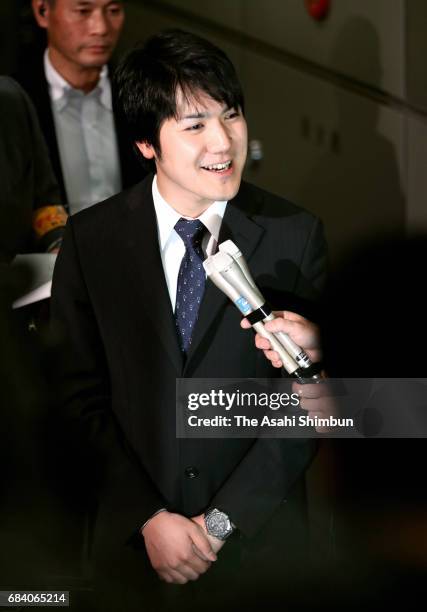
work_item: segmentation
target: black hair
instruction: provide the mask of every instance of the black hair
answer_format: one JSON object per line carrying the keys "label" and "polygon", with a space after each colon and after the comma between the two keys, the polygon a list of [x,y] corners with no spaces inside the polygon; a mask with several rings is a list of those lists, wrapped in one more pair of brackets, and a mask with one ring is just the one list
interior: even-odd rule
{"label": "black hair", "polygon": [[129,136],[133,142],[145,142],[153,147],[158,156],[161,156],[159,137],[160,128],[164,121],[172,117],[177,118],[176,92],[180,90],[187,101],[196,101],[199,94],[203,92],[219,103],[223,103],[229,108],[244,109],[244,99],[242,89],[233,65],[225,53],[209,41],[191,33],[177,29],[172,29],[163,32],[148,39],[145,44],[130,51],[117,68],[115,75],[116,88],[120,109],[127,123]]}

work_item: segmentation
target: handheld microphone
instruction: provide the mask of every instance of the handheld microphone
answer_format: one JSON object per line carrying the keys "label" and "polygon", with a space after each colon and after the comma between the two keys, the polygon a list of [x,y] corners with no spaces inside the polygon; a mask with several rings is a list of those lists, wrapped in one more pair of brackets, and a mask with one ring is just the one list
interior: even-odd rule
{"label": "handheld microphone", "polygon": [[[207,275],[220,290],[224,292],[243,314],[247,314],[252,311],[248,302],[237,288],[230,283],[223,273],[219,271],[229,264],[236,266],[232,259],[227,253],[221,252],[216,254],[215,259],[212,257],[207,258],[203,263]],[[298,369],[298,365],[271,333],[266,330],[261,322],[257,322],[252,325],[255,330],[268,339],[274,348],[279,354],[283,364],[287,371],[292,374]]]}
{"label": "handheld microphone", "polygon": [[257,287],[251,275],[245,259],[236,245],[232,241],[228,240],[219,245],[219,252],[205,260],[204,267],[208,277],[225,293],[252,325],[255,330],[270,341],[273,349],[278,353],[284,367],[288,373],[300,379],[310,379],[314,382],[320,381],[319,370],[316,364],[313,364],[305,352],[284,332],[271,333],[266,330],[263,323],[276,318]]}
{"label": "handheld microphone", "polygon": [[[219,245],[220,252],[225,252],[229,254],[237,264],[252,287],[254,291],[248,299],[249,302],[255,310],[260,310],[260,316],[264,313],[263,322],[273,320],[276,318],[266,303],[264,298],[257,288],[246,262],[241,252],[238,248],[230,239]],[[288,352],[297,361],[299,367],[307,368],[311,366],[311,361],[305,352],[290,338],[288,334],[278,331],[275,335]],[[249,317],[250,323],[254,316],[253,312]],[[258,299],[254,300],[256,294]],[[267,315],[268,310],[271,312]]]}

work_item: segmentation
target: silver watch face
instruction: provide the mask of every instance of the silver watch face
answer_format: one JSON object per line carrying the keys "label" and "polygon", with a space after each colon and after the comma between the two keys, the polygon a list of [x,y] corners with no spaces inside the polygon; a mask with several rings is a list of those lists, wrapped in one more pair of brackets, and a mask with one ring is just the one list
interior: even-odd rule
{"label": "silver watch face", "polygon": [[205,516],[205,521],[207,530],[209,534],[220,539],[225,539],[233,530],[230,521],[228,517],[225,513],[215,509],[208,512]]}

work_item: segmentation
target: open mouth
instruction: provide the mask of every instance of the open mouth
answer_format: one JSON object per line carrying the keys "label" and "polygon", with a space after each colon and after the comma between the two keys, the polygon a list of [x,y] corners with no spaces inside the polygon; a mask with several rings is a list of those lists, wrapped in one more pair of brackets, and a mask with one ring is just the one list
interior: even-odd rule
{"label": "open mouth", "polygon": [[203,166],[200,166],[205,170],[206,170],[210,172],[214,172],[219,174],[227,172],[232,166],[232,162],[233,161],[229,160],[228,161],[220,163]]}

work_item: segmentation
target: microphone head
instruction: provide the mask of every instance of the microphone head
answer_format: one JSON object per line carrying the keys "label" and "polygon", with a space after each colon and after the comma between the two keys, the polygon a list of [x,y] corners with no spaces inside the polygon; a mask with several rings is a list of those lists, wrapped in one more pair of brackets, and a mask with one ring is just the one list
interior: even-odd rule
{"label": "microphone head", "polygon": [[[252,286],[236,261],[229,255],[223,251],[219,251],[209,259],[213,262],[213,268],[208,265],[212,279],[218,287],[226,293],[244,315],[249,314],[253,310],[260,307],[265,301],[257,289]],[[223,289],[224,285],[231,289],[234,297],[231,297],[230,292]],[[216,270],[218,277],[212,274],[212,269]]]}
{"label": "microphone head", "polygon": [[224,252],[234,258],[236,257],[240,257],[243,255],[237,246],[237,245],[230,240],[226,240],[219,245],[218,248],[220,252]]}
{"label": "microphone head", "polygon": [[[215,256],[211,256],[204,260],[203,265],[206,273],[208,277],[222,292],[226,294],[233,303],[235,303],[239,300],[240,296],[239,292],[222,276],[221,272],[217,269],[216,265],[216,258],[219,254],[218,252]],[[229,259],[232,264],[232,261],[230,257]]]}
{"label": "microphone head", "polygon": [[207,273],[208,273],[205,265],[208,261],[212,263],[212,267],[209,266],[211,270],[213,269],[220,273],[221,273],[228,269],[233,265],[234,261],[230,255],[223,251],[219,251],[213,255],[205,260],[203,264]]}
{"label": "microphone head", "polygon": [[242,253],[235,243],[230,240],[226,240],[218,246],[220,252],[226,253],[232,257],[235,262],[239,267],[252,287],[256,290],[257,288],[254,280],[251,274],[245,259]]}

